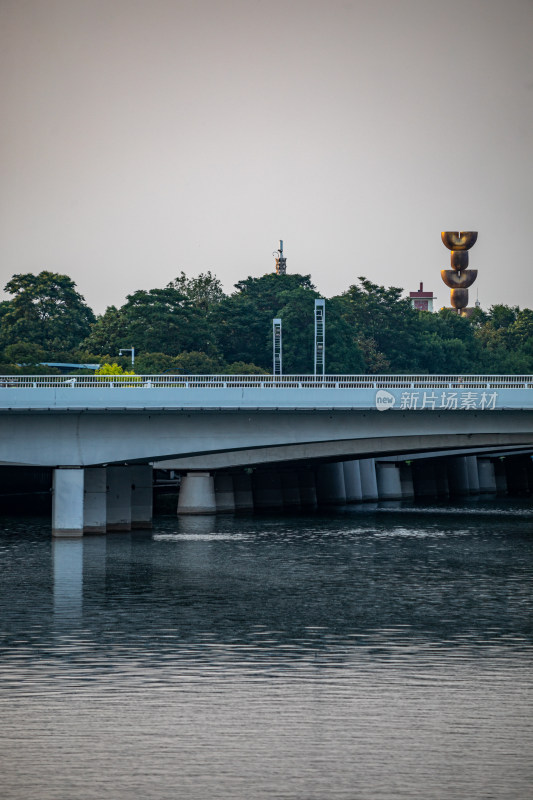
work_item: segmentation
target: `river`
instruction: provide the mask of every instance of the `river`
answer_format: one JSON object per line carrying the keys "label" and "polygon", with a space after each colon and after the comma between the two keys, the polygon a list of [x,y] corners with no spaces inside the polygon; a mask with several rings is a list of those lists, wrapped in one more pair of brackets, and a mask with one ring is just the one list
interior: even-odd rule
{"label": "river", "polygon": [[354,507],[327,514],[277,517],[158,518],[153,531],[51,541],[48,518],[9,518],[0,522],[0,615],[2,634],[0,665],[0,794],[4,800],[181,799],[188,800],[276,798],[306,800],[350,799],[530,798],[533,779],[533,508],[530,501],[487,502],[452,506]]}

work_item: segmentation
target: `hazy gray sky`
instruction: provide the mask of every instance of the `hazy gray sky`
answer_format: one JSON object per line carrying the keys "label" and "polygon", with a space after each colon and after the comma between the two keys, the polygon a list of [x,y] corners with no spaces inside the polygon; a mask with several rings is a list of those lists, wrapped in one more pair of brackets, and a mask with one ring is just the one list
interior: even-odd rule
{"label": "hazy gray sky", "polygon": [[271,253],[283,237],[290,272],[310,273],[318,289],[327,296],[340,292],[362,274],[378,283],[416,289],[420,280],[437,294],[440,306],[450,301],[439,271],[449,265],[449,254],[440,241],[441,229],[480,231],[469,262],[480,271],[470,301],[478,291],[483,307],[496,302],[533,306],[532,251],[533,240],[533,1],[525,0],[190,0],[0,0],[0,109],[0,258],[2,285],[14,273],[46,269],[69,274],[98,313],[136,289],[163,286],[182,270],[192,275],[211,268],[229,290],[237,279],[274,270]]}

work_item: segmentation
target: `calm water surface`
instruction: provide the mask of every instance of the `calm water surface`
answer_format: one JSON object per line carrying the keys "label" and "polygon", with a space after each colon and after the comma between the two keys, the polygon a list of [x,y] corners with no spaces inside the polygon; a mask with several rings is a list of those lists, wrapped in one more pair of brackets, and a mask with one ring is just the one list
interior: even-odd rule
{"label": "calm water surface", "polygon": [[73,800],[150,798],[297,798],[303,800],[407,798],[528,798],[533,796],[533,515],[531,503],[411,509],[352,509],[335,515],[307,517],[159,519],[154,531],[51,542],[48,519],[13,519],[0,521],[0,623],[2,630],[0,661],[0,794],[4,800]]}

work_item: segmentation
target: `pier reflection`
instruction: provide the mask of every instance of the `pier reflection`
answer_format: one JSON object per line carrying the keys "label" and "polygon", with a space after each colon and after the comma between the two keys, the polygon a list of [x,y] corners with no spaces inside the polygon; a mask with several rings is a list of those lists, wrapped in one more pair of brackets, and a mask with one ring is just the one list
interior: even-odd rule
{"label": "pier reflection", "polygon": [[329,517],[289,518],[186,517],[159,522],[152,532],[121,533],[52,542],[54,623],[64,626],[82,624],[95,640],[131,651],[185,653],[203,642],[202,658],[209,653],[205,646],[239,642],[251,656],[291,645],[285,657],[295,657],[311,648],[328,650],[334,640],[344,649],[378,638],[428,641],[483,641],[513,632],[528,638],[530,630],[521,609],[531,601],[524,596],[523,566],[526,553],[531,552],[531,515],[512,517],[505,513],[466,505],[457,510],[399,509],[396,503],[386,503],[379,514],[358,511]]}
{"label": "pier reflection", "polygon": [[53,599],[54,621],[58,623],[70,624],[81,617],[82,609],[83,581],[83,558],[84,544],[83,539],[55,539],[52,543],[53,577]]}

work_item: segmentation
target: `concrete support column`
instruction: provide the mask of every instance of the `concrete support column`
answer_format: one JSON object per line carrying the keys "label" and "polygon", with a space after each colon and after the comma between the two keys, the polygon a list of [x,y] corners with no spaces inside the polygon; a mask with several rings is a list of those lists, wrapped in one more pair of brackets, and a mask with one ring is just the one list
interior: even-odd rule
{"label": "concrete support column", "polygon": [[236,511],[252,511],[254,506],[253,501],[252,482],[250,474],[243,472],[233,474],[234,505]]}
{"label": "concrete support column", "polygon": [[443,461],[437,461],[434,466],[436,489],[438,498],[445,499],[449,498],[450,495],[447,471],[447,464]]}
{"label": "concrete support column", "polygon": [[317,504],[316,484],[315,473],[313,469],[309,468],[305,468],[298,470],[298,477],[300,494],[301,506],[304,508],[316,508]]}
{"label": "concrete support column", "polygon": [[132,489],[131,502],[131,529],[152,529],[153,507],[153,469],[151,465],[135,465],[130,468],[131,485]]}
{"label": "concrete support column", "polygon": [[496,484],[494,465],[490,458],[484,458],[478,457],[477,460],[480,494],[496,494],[497,489]]}
{"label": "concrete support column", "polygon": [[281,472],[281,481],[283,504],[286,509],[295,509],[300,508],[301,504],[299,484],[297,472],[293,470]]}
{"label": "concrete support column", "polygon": [[344,479],[345,483],[346,499],[346,503],[358,503],[362,502],[362,495],[361,478],[359,465],[359,461],[355,460],[343,461]]}
{"label": "concrete support column", "polygon": [[378,462],[376,464],[376,475],[379,500],[395,500],[402,499],[402,493],[400,475],[400,471],[395,462]]}
{"label": "concrete support column", "polygon": [[283,508],[283,498],[280,474],[277,470],[254,471],[252,482],[254,509],[263,511],[280,510]]}
{"label": "concrete support column", "polygon": [[505,461],[497,460],[494,464],[496,489],[498,496],[506,496],[508,493],[507,479],[505,465]]}
{"label": "concrete support column", "polygon": [[325,463],[318,466],[316,473],[316,480],[317,498],[319,505],[342,505],[346,503],[346,495],[344,477],[344,471],[342,462],[336,462],[334,463]]}
{"label": "concrete support column", "polygon": [[131,509],[132,487],[130,467],[118,466],[107,467],[107,517],[106,528],[108,532],[131,531]]}
{"label": "concrete support column", "polygon": [[374,502],[379,499],[376,476],[375,464],[375,460],[371,458],[367,459],[363,459],[359,461],[362,492],[362,500],[365,502]]}
{"label": "concrete support column", "polygon": [[53,478],[52,525],[52,537],[79,537],[83,536],[84,518],[84,470],[79,468],[60,468],[54,469]]}
{"label": "concrete support column", "polygon": [[431,498],[435,499],[437,496],[437,489],[434,464],[429,460],[417,460],[413,462],[413,479],[415,498]]}
{"label": "concrete support column", "polygon": [[468,478],[470,494],[476,495],[480,492],[477,460],[477,456],[467,456],[466,461],[468,474]]}
{"label": "concrete support column", "polygon": [[400,480],[403,500],[412,500],[414,497],[414,488],[413,483],[412,468],[411,464],[403,463],[400,466]]}
{"label": "concrete support column", "polygon": [[189,472],[182,478],[178,503],[177,514],[216,514],[216,501],[214,484],[214,480],[209,472]]}
{"label": "concrete support column", "polygon": [[503,463],[505,464],[508,492],[512,496],[525,496],[529,494],[528,466],[527,461],[530,457],[526,456],[512,456],[506,458]]}
{"label": "concrete support column", "polygon": [[214,487],[217,513],[233,513],[235,510],[235,500],[232,475],[229,473],[220,472],[215,474],[214,479]]}
{"label": "concrete support column", "polygon": [[107,496],[106,469],[102,467],[100,468],[85,468],[84,473],[84,520],[83,529],[84,533],[93,534],[100,534],[106,532],[107,511]]}
{"label": "concrete support column", "polygon": [[451,457],[448,462],[448,479],[450,494],[453,497],[462,497],[470,494],[469,486],[468,471],[466,457]]}

